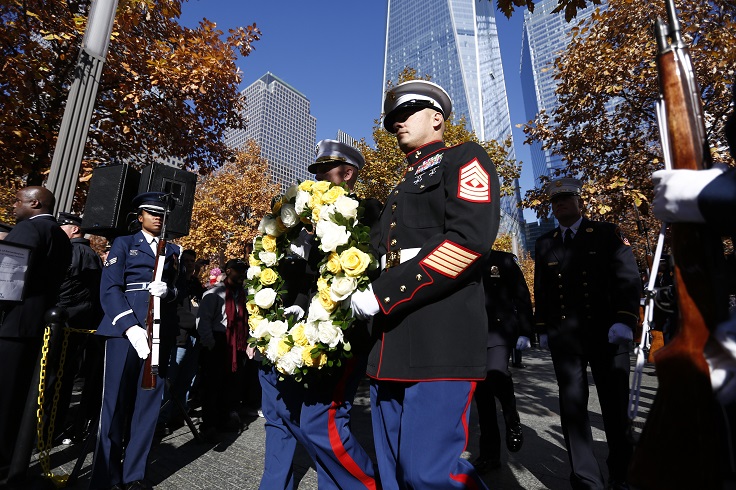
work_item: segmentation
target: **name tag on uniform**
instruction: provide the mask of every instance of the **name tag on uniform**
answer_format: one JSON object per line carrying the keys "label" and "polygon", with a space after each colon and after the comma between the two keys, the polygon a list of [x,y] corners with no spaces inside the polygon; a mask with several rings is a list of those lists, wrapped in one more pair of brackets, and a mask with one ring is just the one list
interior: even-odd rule
{"label": "name tag on uniform", "polygon": [[555,262],[557,261],[553,262],[549,262],[548,265],[549,266],[555,266],[559,264],[559,262]]}
{"label": "name tag on uniform", "polygon": [[137,250],[129,250],[129,255],[132,256],[137,256],[139,251]]}

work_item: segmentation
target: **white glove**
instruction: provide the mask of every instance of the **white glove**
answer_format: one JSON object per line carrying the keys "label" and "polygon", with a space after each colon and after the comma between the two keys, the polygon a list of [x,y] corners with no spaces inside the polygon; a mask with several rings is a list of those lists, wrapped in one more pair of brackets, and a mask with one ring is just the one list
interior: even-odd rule
{"label": "white glove", "polygon": [[531,344],[530,340],[528,337],[524,336],[519,336],[517,340],[516,346],[515,348],[522,351],[527,349],[530,348]]}
{"label": "white glove", "polygon": [[698,207],[698,196],[706,186],[725,171],[727,167],[723,165],[715,165],[711,168],[704,170],[688,170],[684,169],[672,170],[658,170],[652,174],[655,195],[652,204],[652,210],[657,218],[665,222],[684,222],[701,223],[705,221]]}
{"label": "white glove", "polygon": [[303,318],[305,312],[304,311],[300,306],[296,305],[292,305],[284,309],[284,315],[293,315],[297,321]]}
{"label": "white glove", "polygon": [[125,332],[125,335],[132,345],[141,359],[146,359],[150,353],[150,349],[148,345],[147,331],[138,325],[130,326]]}
{"label": "white glove", "polygon": [[720,393],[718,397],[725,396],[729,398],[736,396],[736,382],[733,377],[736,373],[736,318],[732,317],[730,320],[719,325],[712,334],[704,350],[705,357],[709,365],[710,369],[712,387],[715,391],[722,390],[729,392],[729,394]]}
{"label": "white glove", "polygon": [[548,335],[546,334],[540,334],[539,337],[539,344],[541,349],[547,350],[549,349],[548,340]]}
{"label": "white glove", "polygon": [[357,290],[353,292],[350,299],[350,303],[353,314],[356,318],[365,319],[372,317],[379,312],[379,304],[373,292],[372,285],[369,284],[368,288],[363,291]]}
{"label": "white glove", "polygon": [[608,334],[608,339],[609,343],[622,345],[623,344],[627,344],[633,341],[633,332],[631,328],[626,325],[622,323],[614,323],[610,328]]}
{"label": "white glove", "polygon": [[306,230],[302,230],[295,240],[292,241],[289,247],[291,252],[300,257],[306,260],[309,255],[311,249],[312,243],[312,236]]}
{"label": "white glove", "polygon": [[148,289],[151,295],[156,296],[160,298],[165,298],[167,294],[168,290],[168,285],[163,281],[153,281],[149,284]]}

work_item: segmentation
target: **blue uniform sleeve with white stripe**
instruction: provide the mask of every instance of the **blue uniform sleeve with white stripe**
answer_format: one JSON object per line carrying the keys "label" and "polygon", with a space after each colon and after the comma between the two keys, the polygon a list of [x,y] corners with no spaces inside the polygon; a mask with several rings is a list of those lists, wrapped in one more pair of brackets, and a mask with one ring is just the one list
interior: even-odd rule
{"label": "blue uniform sleeve with white stripe", "polygon": [[130,241],[130,237],[120,237],[113,242],[102,272],[100,291],[100,299],[103,310],[121,336],[129,327],[140,324],[125,296],[125,275],[126,263]]}

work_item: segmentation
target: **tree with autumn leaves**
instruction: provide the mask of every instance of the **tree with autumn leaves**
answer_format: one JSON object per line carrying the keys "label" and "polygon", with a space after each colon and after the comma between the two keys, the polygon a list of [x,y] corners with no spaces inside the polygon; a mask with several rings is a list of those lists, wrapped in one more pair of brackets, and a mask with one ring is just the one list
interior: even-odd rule
{"label": "tree with autumn leaves", "polygon": [[[101,79],[84,156],[80,182],[88,180],[92,170],[98,165],[125,162],[142,167],[162,157],[181,159],[183,168],[209,173],[231,157],[233,151],[224,144],[223,135],[228,128],[242,128],[241,112],[244,103],[238,89],[242,77],[235,64],[238,55],[247,56],[260,34],[255,24],[230,30],[226,37],[211,21],[203,19],[195,29],[178,24],[183,0],[119,0],[109,51]],[[1,185],[40,185],[48,171],[87,20],[90,1],[9,0],[0,3],[0,49],[2,53],[0,76],[0,150],[4,155]],[[83,202],[78,201],[74,208],[81,209]]]}
{"label": "tree with autumn leaves", "polygon": [[[644,210],[652,197],[651,172],[664,167],[654,104],[658,97],[658,81],[655,62],[657,46],[652,27],[657,17],[666,18],[664,1],[649,3],[609,0],[607,9],[596,13],[587,21],[573,29],[572,38],[567,50],[555,61],[558,107],[551,113],[542,112],[524,128],[529,142],[535,141],[563,157],[566,167],[560,174],[577,176],[585,182],[583,194],[588,216],[619,223],[631,240],[644,245],[635,228],[636,206]],[[706,2],[683,0],[677,2],[683,36],[690,49],[694,67],[700,85],[708,135],[715,161],[733,163],[727,153],[723,131],[726,117],[729,112],[736,62],[736,39],[733,35],[736,25],[736,4],[726,0]],[[550,205],[540,190],[548,178],[543,178],[538,188],[527,192],[523,205],[536,210],[538,216],[547,215]],[[649,229],[658,229],[658,224],[650,217]]]}
{"label": "tree with autumn leaves", "polygon": [[185,248],[195,249],[199,257],[211,259],[215,264],[224,264],[229,258],[245,258],[245,247],[258,233],[257,228],[261,220],[271,209],[272,199],[279,194],[279,185],[271,182],[266,160],[260,154],[260,148],[252,141],[248,141],[244,147],[237,151],[234,159],[210,175],[200,177],[196,190],[189,235],[180,239],[179,243]]}

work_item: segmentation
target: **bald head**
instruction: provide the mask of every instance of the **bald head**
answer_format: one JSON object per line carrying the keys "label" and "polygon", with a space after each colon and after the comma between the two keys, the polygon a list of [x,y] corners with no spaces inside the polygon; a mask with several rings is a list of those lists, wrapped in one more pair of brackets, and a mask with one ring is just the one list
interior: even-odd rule
{"label": "bald head", "polygon": [[47,189],[40,186],[30,186],[20,189],[16,194],[16,199],[14,205],[14,213],[18,222],[31,217],[41,214],[53,214],[55,203],[55,196]]}

